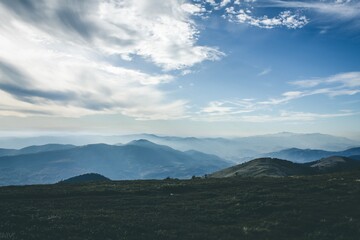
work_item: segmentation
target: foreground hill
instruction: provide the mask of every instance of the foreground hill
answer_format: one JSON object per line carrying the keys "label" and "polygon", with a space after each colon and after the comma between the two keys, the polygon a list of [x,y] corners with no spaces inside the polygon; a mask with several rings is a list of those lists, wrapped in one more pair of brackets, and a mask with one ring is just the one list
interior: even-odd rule
{"label": "foreground hill", "polygon": [[207,176],[211,177],[218,178],[239,176],[244,177],[262,177],[266,176],[275,177],[279,177],[295,175],[303,175],[308,174],[309,169],[305,166],[288,161],[279,159],[265,158],[260,158],[241,164],[228,168],[219,171]]}
{"label": "foreground hill", "polygon": [[155,240],[197,240],[201,239],[212,240],[325,240],[358,240],[360,235],[360,171],[356,172],[291,178],[238,178],[175,180],[118,181],[85,184],[65,184],[7,187],[0,187],[0,213],[0,232],[4,239],[24,239],[28,240],[51,239],[95,240],[100,239]]}
{"label": "foreground hill", "polygon": [[202,175],[230,166],[229,163],[216,156],[201,153],[187,152],[178,151],[166,146],[158,145],[145,140],[139,140],[120,146],[101,144],[96,144],[55,151],[41,152],[39,153],[0,157],[0,185],[14,185],[46,183],[54,183],[67,178],[85,173],[94,172],[101,174],[112,179],[159,179],[168,177],[185,178],[189,178],[194,175]]}
{"label": "foreground hill", "polygon": [[60,182],[58,183],[65,184],[72,184],[83,183],[98,182],[102,182],[111,181],[110,179],[102,175],[94,173],[86,173],[88,174],[84,174],[67,179]]}
{"label": "foreground hill", "polygon": [[290,161],[273,158],[261,158],[257,159],[241,164],[224,169],[213,173],[206,176],[210,177],[217,178],[236,177],[234,176],[243,177],[279,177],[292,176],[311,175],[327,173],[341,172],[348,171],[352,171],[360,168],[360,161],[358,160],[348,158],[344,157],[334,156],[303,164],[298,163],[294,163]]}
{"label": "foreground hill", "polygon": [[303,163],[308,162],[314,161],[319,159],[328,157],[333,156],[341,156],[348,157],[356,155],[360,155],[360,147],[356,147],[358,148],[351,148],[344,151],[329,151],[310,149],[303,149],[293,148],[282,150],[281,151],[262,154],[261,157],[266,157],[283,159],[295,162]]}

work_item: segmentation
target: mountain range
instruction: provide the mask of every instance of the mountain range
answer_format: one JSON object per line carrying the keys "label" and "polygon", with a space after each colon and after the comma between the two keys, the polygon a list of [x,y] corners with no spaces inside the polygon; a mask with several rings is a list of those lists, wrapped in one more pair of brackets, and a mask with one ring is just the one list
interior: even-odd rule
{"label": "mountain range", "polygon": [[[15,151],[7,151],[10,155],[0,157],[0,185],[36,184],[53,183],[75,176],[91,172],[96,172],[112,179],[160,179],[168,177],[179,178],[189,178],[195,175],[203,175],[230,166],[229,162],[216,156],[195,151],[182,152],[163,145],[159,145],[143,139],[141,139],[122,145],[94,144],[76,147],[70,146],[53,145],[50,152],[49,145],[41,146],[35,146]],[[3,154],[6,152],[3,148]]]}
{"label": "mountain range", "polygon": [[346,138],[323,134],[316,133],[306,134],[284,132],[282,133],[245,137],[229,138],[206,138],[186,137],[160,136],[152,134],[119,135],[107,136],[88,135],[60,136],[19,137],[0,137],[0,147],[7,148],[20,148],[32,145],[42,145],[50,143],[63,144],[81,145],[103,143],[112,145],[116,144],[120,145],[134,140],[143,139],[162,145],[166,145],[176,150],[183,151],[194,150],[209,154],[213,154],[225,159],[238,163],[261,156],[262,154],[279,151],[290,148],[309,149],[321,149],[327,151],[342,151],[346,149],[359,146],[360,142]]}

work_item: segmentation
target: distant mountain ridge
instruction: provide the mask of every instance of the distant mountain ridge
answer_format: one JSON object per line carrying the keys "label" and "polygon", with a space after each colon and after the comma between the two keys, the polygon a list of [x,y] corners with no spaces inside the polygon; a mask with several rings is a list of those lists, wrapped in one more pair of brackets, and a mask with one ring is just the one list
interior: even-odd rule
{"label": "distant mountain ridge", "polygon": [[0,149],[0,157],[3,156],[12,156],[26,154],[31,154],[43,152],[54,151],[70,149],[75,148],[76,146],[68,144],[47,144],[45,145],[36,145],[23,148],[18,150],[19,149]]}
{"label": "distant mountain ridge", "polygon": [[160,179],[168,177],[189,178],[194,175],[202,175],[230,166],[230,163],[216,156],[203,153],[188,153],[179,151],[166,146],[154,144],[146,140],[137,140],[121,146],[102,144],[94,144],[59,150],[49,151],[27,154],[0,157],[0,185],[23,184],[54,183],[64,179],[90,172],[95,172],[115,180],[126,179]]}
{"label": "distant mountain ridge", "polygon": [[295,163],[290,161],[274,158],[263,158],[255,159],[245,163],[236,165],[213,173],[206,176],[211,178],[238,177],[275,177],[296,176],[313,175],[318,174],[339,172],[355,170],[360,167],[360,161],[346,157],[336,156],[330,157],[307,163]]}
{"label": "distant mountain ridge", "polygon": [[152,134],[129,135],[124,136],[126,140],[130,140],[133,138],[141,138],[149,140],[158,144],[163,144],[182,151],[193,150],[197,150],[204,153],[213,154],[235,162],[242,162],[246,156],[247,160],[251,159],[264,153],[278,151],[289,148],[294,148],[305,149],[309,148],[316,149],[321,149],[329,151],[342,151],[349,148],[359,146],[360,142],[341,137],[317,133],[301,134],[286,132],[246,137],[228,138],[207,138],[185,137],[159,136]]}

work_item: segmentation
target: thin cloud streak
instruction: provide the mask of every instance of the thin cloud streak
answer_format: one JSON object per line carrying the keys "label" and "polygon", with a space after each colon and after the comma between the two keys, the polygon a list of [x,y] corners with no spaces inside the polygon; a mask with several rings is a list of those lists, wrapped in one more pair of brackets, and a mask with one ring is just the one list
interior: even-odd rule
{"label": "thin cloud streak", "polygon": [[[306,90],[298,91],[299,90],[284,92],[281,97],[266,99],[268,100],[261,101],[253,99],[232,101],[212,101],[207,106],[202,108],[198,113],[194,115],[193,119],[202,119],[205,121],[246,121],[250,122],[269,121],[293,121],[302,120],[307,121],[322,118],[343,117],[356,115],[357,113],[349,111],[345,113],[338,113],[320,114],[312,113],[292,112],[292,114],[286,114],[286,111],[279,115],[264,115],[263,112],[277,106],[287,104],[292,101],[303,98],[315,95],[325,95],[330,97],[349,96],[360,93],[360,72],[350,72],[348,73],[343,73],[324,78],[319,78],[315,79],[290,82],[291,85],[306,88]],[[332,87],[314,88],[324,84],[327,85],[332,84]],[[256,114],[248,115],[251,112]]]}

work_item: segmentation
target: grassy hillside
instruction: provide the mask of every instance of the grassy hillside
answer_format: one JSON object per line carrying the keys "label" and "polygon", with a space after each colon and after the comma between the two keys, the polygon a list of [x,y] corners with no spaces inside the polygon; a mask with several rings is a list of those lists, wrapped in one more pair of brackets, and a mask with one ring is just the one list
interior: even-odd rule
{"label": "grassy hillside", "polygon": [[307,163],[295,163],[290,161],[273,158],[263,158],[255,159],[245,163],[240,164],[227,168],[221,170],[208,175],[207,176],[211,178],[238,177],[276,177],[295,176],[316,175],[320,174],[350,171],[360,169],[360,161],[346,157],[336,156],[325,158],[319,160]]}
{"label": "grassy hillside", "polygon": [[358,240],[360,235],[360,171],[356,172],[316,176],[273,178],[231,178],[215,179],[124,181],[101,183],[66,185],[61,184],[51,185],[39,185],[19,187],[0,187],[0,239],[78,239],[155,240],[187,239],[264,240],[326,240]]}

